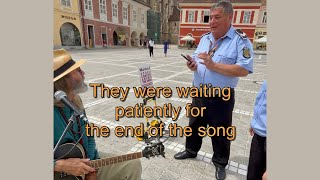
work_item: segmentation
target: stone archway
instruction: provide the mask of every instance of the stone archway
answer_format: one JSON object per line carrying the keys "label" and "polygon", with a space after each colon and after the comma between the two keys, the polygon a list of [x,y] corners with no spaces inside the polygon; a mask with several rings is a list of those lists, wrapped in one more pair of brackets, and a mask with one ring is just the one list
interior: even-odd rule
{"label": "stone archway", "polygon": [[145,35],[142,31],[139,36],[139,40],[140,46],[142,46],[145,39]]}
{"label": "stone archway", "polygon": [[130,38],[130,42],[131,46],[138,46],[137,39],[137,35],[136,31],[133,31],[131,34]]}
{"label": "stone archway", "polygon": [[81,39],[80,32],[77,27],[74,24],[67,22],[61,25],[63,26],[60,27],[60,31],[61,45],[64,46],[81,46]]}
{"label": "stone archway", "polygon": [[122,46],[126,46],[127,44],[127,42],[128,38],[126,34],[126,30],[125,29],[121,27],[117,27],[114,32],[113,37],[114,41],[114,45]]}

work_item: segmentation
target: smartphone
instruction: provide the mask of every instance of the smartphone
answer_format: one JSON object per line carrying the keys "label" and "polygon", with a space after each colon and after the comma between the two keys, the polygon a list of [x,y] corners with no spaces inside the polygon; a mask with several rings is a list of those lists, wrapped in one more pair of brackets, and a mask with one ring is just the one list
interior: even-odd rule
{"label": "smartphone", "polygon": [[190,61],[187,57],[182,54],[180,55],[187,60],[189,63]]}

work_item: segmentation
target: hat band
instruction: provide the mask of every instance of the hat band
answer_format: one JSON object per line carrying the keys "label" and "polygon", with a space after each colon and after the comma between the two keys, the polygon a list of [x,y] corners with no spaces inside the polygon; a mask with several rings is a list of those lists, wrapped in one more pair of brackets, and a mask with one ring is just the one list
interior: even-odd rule
{"label": "hat band", "polygon": [[72,60],[70,60],[62,66],[56,70],[54,72],[54,78],[58,76],[64,72],[76,63],[75,61],[71,59]]}

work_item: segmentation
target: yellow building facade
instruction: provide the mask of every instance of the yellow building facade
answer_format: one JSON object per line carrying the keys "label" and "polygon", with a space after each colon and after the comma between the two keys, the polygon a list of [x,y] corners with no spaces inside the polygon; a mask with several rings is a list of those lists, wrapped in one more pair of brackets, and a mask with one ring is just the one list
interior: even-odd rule
{"label": "yellow building facade", "polygon": [[81,25],[80,10],[79,1],[77,0],[54,0],[54,39],[53,37],[54,43],[54,48],[79,48],[84,47],[84,43],[83,43],[82,39],[83,34]]}

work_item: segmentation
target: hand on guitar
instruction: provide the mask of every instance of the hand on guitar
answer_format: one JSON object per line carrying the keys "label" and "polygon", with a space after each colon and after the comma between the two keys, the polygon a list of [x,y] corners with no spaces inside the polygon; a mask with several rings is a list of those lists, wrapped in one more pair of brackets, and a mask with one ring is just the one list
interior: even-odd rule
{"label": "hand on guitar", "polygon": [[90,161],[89,159],[71,158],[67,159],[63,159],[56,161],[56,165],[54,169],[54,170],[58,172],[63,172],[72,175],[77,176],[86,175],[86,174],[95,172],[95,169],[87,165],[86,163]]}

